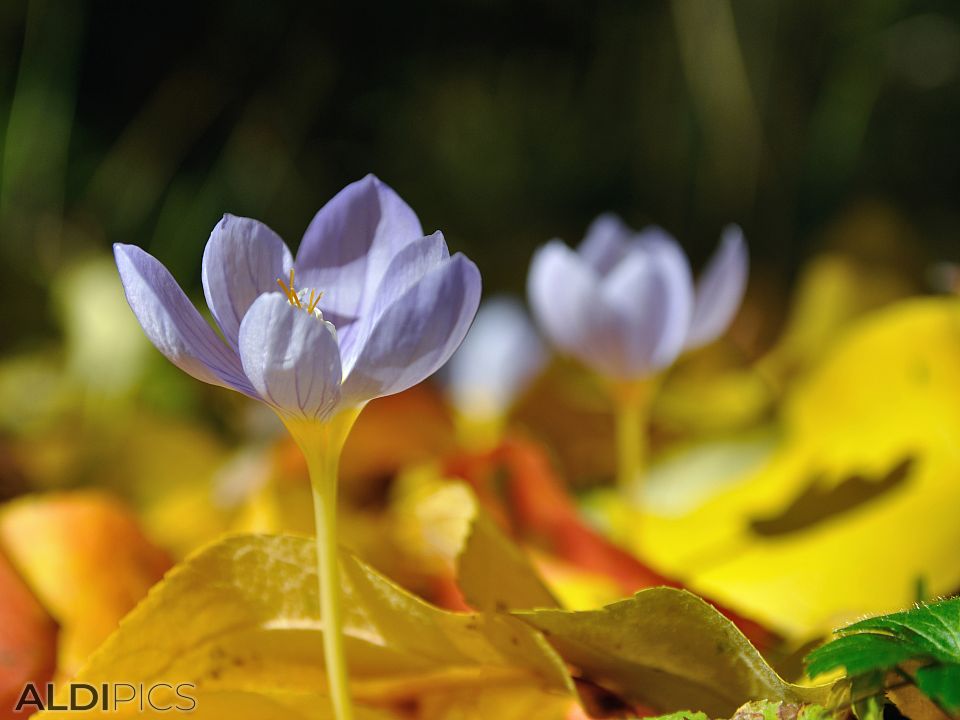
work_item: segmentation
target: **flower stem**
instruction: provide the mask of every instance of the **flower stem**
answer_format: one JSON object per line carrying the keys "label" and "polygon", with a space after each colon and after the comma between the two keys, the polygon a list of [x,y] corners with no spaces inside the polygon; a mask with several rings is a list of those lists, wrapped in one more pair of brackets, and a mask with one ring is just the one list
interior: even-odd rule
{"label": "flower stem", "polygon": [[614,387],[616,444],[617,459],[616,478],[618,488],[625,492],[630,491],[639,477],[645,464],[647,447],[645,422],[652,393],[652,384],[648,381],[640,381],[620,384]]}
{"label": "flower stem", "polygon": [[336,473],[339,459],[335,458],[332,462],[324,462],[326,469],[322,478],[323,488],[318,488],[317,483],[312,483],[316,531],[316,539],[321,616],[324,626],[323,636],[325,661],[330,695],[335,717],[339,720],[351,720],[353,714],[349,686],[349,678],[343,644],[342,620],[337,538],[336,497]]}
{"label": "flower stem", "polygon": [[329,693],[336,720],[353,720],[353,709],[349,686],[349,674],[344,649],[343,634],[342,597],[340,585],[337,532],[337,494],[339,461],[343,445],[358,413],[349,411],[322,423],[304,423],[293,421],[284,421],[305,455],[311,483],[314,506],[320,608],[323,625],[324,656]]}

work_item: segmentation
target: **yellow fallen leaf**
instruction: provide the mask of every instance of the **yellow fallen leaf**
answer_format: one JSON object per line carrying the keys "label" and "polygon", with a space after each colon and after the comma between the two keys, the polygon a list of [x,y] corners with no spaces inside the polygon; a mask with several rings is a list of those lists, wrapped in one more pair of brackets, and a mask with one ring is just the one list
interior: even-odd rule
{"label": "yellow fallen leaf", "polygon": [[424,465],[407,471],[399,479],[395,493],[394,513],[400,528],[399,533],[411,554],[426,558],[441,570],[456,573],[459,586],[467,601],[475,608],[488,611],[499,608],[557,607],[557,602],[535,571],[530,560],[516,544],[507,537],[480,506],[474,493],[464,482],[444,480],[434,465]]}
{"label": "yellow fallen leaf", "polygon": [[899,268],[886,264],[869,263],[849,253],[829,252],[819,256],[805,266],[797,284],[786,326],[776,346],[759,364],[762,374],[778,384],[795,374],[802,373],[817,365],[824,349],[831,346],[844,331],[859,319],[888,305],[905,299],[916,291]]}
{"label": "yellow fallen leaf", "polygon": [[[531,553],[531,558],[537,570],[542,577],[550,592],[557,600],[560,607],[571,610],[581,610],[594,609],[618,600],[624,596],[624,591],[621,585],[608,576],[601,573],[584,569],[533,549]],[[529,608],[536,605],[526,604]]]}
{"label": "yellow fallen leaf", "polygon": [[960,331],[960,302],[952,298],[915,300],[896,304],[859,322],[790,395],[783,410],[783,443],[763,467],[720,491],[682,517],[671,516],[646,508],[631,522],[633,550],[663,571],[684,578],[692,588],[759,620],[798,640],[808,639],[861,616],[889,612],[908,606],[915,598],[917,581],[922,579],[934,597],[960,586],[960,527],[955,518],[960,501]]}
{"label": "yellow fallen leaf", "polygon": [[[231,707],[241,697],[258,696],[261,702],[284,703],[293,698],[308,708],[325,704],[322,640],[323,624],[319,616],[313,539],[293,536],[242,536],[229,537],[204,549],[174,569],[132,613],[80,671],[75,680],[96,685],[107,682],[194,684],[198,708],[211,697]],[[442,611],[407,593],[346,553],[342,557],[342,589],[345,594],[345,639],[353,695],[361,707],[385,708],[457,688],[528,687],[572,697],[572,686],[563,663],[540,635],[513,618]],[[67,717],[67,713],[47,712],[41,718]]]}
{"label": "yellow fallen leaf", "polygon": [[467,692],[461,690],[436,694],[425,699],[418,707],[417,720],[564,720],[575,703],[570,698],[527,687],[495,687]]}

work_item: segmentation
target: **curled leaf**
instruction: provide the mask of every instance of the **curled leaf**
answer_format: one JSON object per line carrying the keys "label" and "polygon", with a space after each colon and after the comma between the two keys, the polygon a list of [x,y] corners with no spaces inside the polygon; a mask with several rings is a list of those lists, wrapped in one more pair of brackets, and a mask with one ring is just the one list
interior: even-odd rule
{"label": "curled leaf", "polygon": [[736,627],[713,607],[686,591],[669,588],[652,588],[601,609],[575,612],[549,609],[514,612],[515,616],[541,631],[564,658],[592,680],[604,683],[629,700],[669,711],[697,708],[715,717],[728,717],[746,700],[767,700],[791,702],[823,702],[828,687],[805,688],[789,684],[782,680]]}

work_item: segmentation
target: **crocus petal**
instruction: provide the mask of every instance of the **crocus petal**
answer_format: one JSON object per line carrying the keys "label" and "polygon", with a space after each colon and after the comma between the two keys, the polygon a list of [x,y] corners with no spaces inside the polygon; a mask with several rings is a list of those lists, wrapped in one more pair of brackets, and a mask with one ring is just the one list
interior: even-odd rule
{"label": "crocus petal", "polygon": [[663,328],[662,310],[660,300],[664,293],[662,276],[657,272],[649,253],[636,253],[619,264],[599,290],[592,304],[591,320],[586,329],[586,336],[575,354],[589,366],[606,376],[620,378],[640,377],[650,373],[653,365],[652,358]]}
{"label": "crocus petal", "polygon": [[512,297],[495,297],[484,301],[481,305],[474,322],[462,344],[445,368],[445,380],[453,403],[462,413],[478,416],[496,416],[505,412],[517,396],[544,366],[547,356],[543,343],[521,303]]}
{"label": "crocus petal", "polygon": [[694,299],[693,278],[688,260],[680,245],[662,229],[653,227],[640,234],[639,238],[645,250],[651,254],[657,274],[661,277],[662,295],[659,302],[663,310],[663,325],[658,342],[651,357],[654,368],[662,368],[673,362],[682,351],[687,334],[693,310]]}
{"label": "crocus petal", "polygon": [[527,283],[528,297],[535,319],[548,338],[560,349],[573,354],[586,344],[586,330],[590,321],[589,313],[597,290],[598,277],[592,269],[574,252],[559,240],[553,240],[536,251],[531,262]]}
{"label": "crocus petal", "polygon": [[693,314],[686,341],[686,348],[691,349],[703,346],[717,338],[726,330],[741,304],[746,287],[749,267],[748,254],[742,231],[737,225],[729,225],[723,232],[720,245],[697,281]]}
{"label": "crocus petal", "polygon": [[238,356],[222,342],[213,329],[200,315],[166,268],[152,256],[134,245],[114,244],[114,253],[127,300],[146,334],[159,351],[178,367],[201,381],[237,390],[255,398],[257,394],[245,376]]}
{"label": "crocus petal", "polygon": [[604,371],[617,377],[628,378],[642,376],[670,364],[680,352],[692,309],[692,284],[681,252],[679,258],[670,248],[657,246],[634,251],[614,269],[601,286],[594,319],[590,326],[590,341],[585,350]]}
{"label": "crocus petal", "polygon": [[251,306],[241,322],[239,334],[239,350],[244,370],[253,386],[266,401],[285,414],[311,419],[326,419],[336,407],[340,397],[341,363],[336,334],[330,324],[303,310],[292,307],[281,293],[268,293],[260,296]]}
{"label": "crocus petal", "polygon": [[584,239],[576,251],[601,276],[606,275],[621,261],[628,249],[628,244],[634,233],[617,215],[610,213],[605,213],[596,218],[588,228]]}
{"label": "crocus petal", "polygon": [[262,294],[277,290],[277,278],[286,279],[293,264],[292,255],[280,237],[267,226],[253,219],[224,215],[211,234],[203,254],[202,265],[202,280],[207,303],[228,342],[237,347],[240,323],[254,300]]}
{"label": "crocus petal", "polygon": [[652,246],[668,248],[682,257],[689,271],[689,265],[687,262],[686,257],[679,245],[672,235],[659,225],[647,225],[640,231],[634,235],[630,242],[632,249],[648,249]]}
{"label": "crocus petal", "polygon": [[421,280],[410,287],[391,305],[383,311],[375,325],[365,339],[356,359],[346,372],[343,388],[343,404],[358,405],[376,397],[399,392],[422,381],[445,363],[463,340],[478,307],[481,287],[479,271],[474,263],[458,253],[427,272]]}
{"label": "crocus petal", "polygon": [[301,278],[301,285],[325,292],[321,308],[345,319],[362,316],[364,303],[369,303],[392,257],[406,244],[423,236],[423,231],[415,213],[392,189],[371,174],[361,180],[346,186],[319,211],[307,228],[296,258],[296,272]]}
{"label": "crocus petal", "polygon": [[414,240],[400,249],[391,261],[373,296],[373,302],[365,311],[361,319],[342,329],[337,324],[342,359],[345,367],[351,366],[362,345],[362,341],[371,331],[382,313],[430,270],[449,258],[449,252],[442,233],[437,232],[432,235]]}

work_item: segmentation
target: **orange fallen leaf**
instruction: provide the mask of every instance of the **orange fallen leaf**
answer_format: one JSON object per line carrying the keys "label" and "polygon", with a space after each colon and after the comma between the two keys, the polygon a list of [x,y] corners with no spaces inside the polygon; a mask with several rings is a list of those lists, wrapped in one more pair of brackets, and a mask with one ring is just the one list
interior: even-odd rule
{"label": "orange fallen leaf", "polygon": [[15,713],[13,709],[26,682],[43,683],[51,679],[56,666],[57,625],[44,609],[5,555],[0,551],[0,720],[26,716],[29,712]]}
{"label": "orange fallen leaf", "polygon": [[146,593],[171,565],[169,557],[145,537],[132,513],[117,500],[103,493],[90,491],[25,497],[7,504],[0,512],[0,546],[45,609],[60,625],[57,673],[61,676],[70,676],[87,657],[117,626],[120,620]]}

